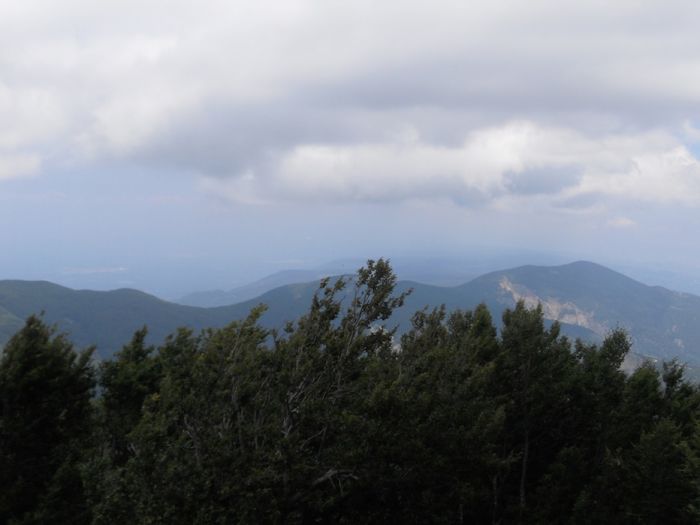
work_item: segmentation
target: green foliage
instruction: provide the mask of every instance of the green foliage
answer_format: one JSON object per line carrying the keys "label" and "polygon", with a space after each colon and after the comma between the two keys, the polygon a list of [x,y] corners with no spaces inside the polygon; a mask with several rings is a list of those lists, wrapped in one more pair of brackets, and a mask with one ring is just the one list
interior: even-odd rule
{"label": "green foliage", "polygon": [[396,279],[387,261],[379,259],[362,268],[354,279],[324,279],[305,313],[279,333],[260,326],[264,307],[254,308],[246,319],[197,334],[181,328],[157,348],[147,345],[145,327],[111,360],[99,365],[99,395],[89,404],[93,382],[88,353],[77,355],[64,337],[56,336],[34,317],[10,342],[0,364],[2,480],[6,489],[0,499],[3,522],[57,522],[198,524],[223,523],[660,523],[698,523],[700,488],[700,389],[686,380],[683,367],[676,362],[665,363],[661,370],[647,363],[627,377],[619,368],[631,344],[627,333],[615,329],[600,346],[566,339],[557,323],[546,327],[541,308],[528,309],[522,302],[504,312],[499,334],[487,306],[449,312],[446,307],[418,310],[400,340],[391,324],[392,312],[406,302],[409,292],[395,293]]}
{"label": "green foliage", "polygon": [[86,437],[91,425],[91,399],[94,382],[90,359],[92,349],[77,354],[70,342],[62,336],[56,334],[37,317],[30,317],[23,328],[8,342],[0,360],[0,483],[3,488],[0,494],[0,523],[80,523],[85,517],[82,484],[77,465],[81,455],[81,440]]}
{"label": "green foliage", "polygon": [[124,463],[129,454],[129,449],[127,436],[139,421],[142,415],[142,406],[147,397],[157,392],[161,377],[161,363],[153,356],[155,348],[145,344],[148,329],[144,328],[135,333],[131,342],[115,355],[114,359],[101,363],[100,384],[102,391],[101,403],[104,429],[109,433],[111,448],[115,456],[114,460],[120,464]]}

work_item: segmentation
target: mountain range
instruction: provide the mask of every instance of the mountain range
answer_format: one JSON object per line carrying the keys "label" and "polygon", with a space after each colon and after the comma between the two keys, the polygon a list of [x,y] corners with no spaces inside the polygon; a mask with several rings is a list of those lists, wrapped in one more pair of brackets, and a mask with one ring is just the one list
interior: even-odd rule
{"label": "mountain range", "polygon": [[[516,252],[499,255],[486,253],[480,258],[421,257],[399,257],[391,260],[392,268],[401,279],[441,286],[455,286],[466,282],[494,268],[512,266],[512,260],[527,260],[527,256],[542,259],[546,256],[535,254],[523,254]],[[366,262],[360,259],[340,259],[313,268],[278,271],[254,282],[226,290],[219,289],[193,292],[179,298],[174,302],[192,306],[207,307],[224,306],[252,299],[275,288],[296,283],[317,281],[326,276],[342,275],[352,273]],[[555,264],[556,257],[550,255],[547,259],[547,264]]]}
{"label": "mountain range", "polygon": [[[406,330],[415,311],[444,304],[449,311],[457,308],[470,309],[483,302],[489,307],[498,326],[502,311],[522,299],[531,307],[541,302],[546,319],[560,321],[564,334],[597,342],[613,328],[622,326],[631,334],[635,353],[657,359],[678,358],[692,364],[700,363],[700,297],[644,284],[597,264],[582,261],[558,266],[525,266],[488,273],[457,286],[439,286],[404,280],[397,282],[397,292],[413,289],[404,306],[396,311],[389,322],[399,327],[399,332]],[[123,289],[106,292],[75,290],[44,281],[0,280],[0,345],[4,344],[29,315],[43,313],[44,319],[69,335],[78,346],[96,345],[99,356],[106,358],[131,339],[133,332],[144,325],[148,326],[151,342],[158,343],[182,325],[197,330],[209,327],[220,327],[233,320],[245,317],[252,307],[264,302],[269,308],[260,321],[267,327],[282,327],[286,321],[294,320],[306,311],[317,288],[319,275],[315,274],[306,282],[278,286],[255,297],[231,305],[205,308],[168,302],[136,290]],[[265,289],[254,283],[248,289]],[[272,276],[266,284],[279,277]]]}

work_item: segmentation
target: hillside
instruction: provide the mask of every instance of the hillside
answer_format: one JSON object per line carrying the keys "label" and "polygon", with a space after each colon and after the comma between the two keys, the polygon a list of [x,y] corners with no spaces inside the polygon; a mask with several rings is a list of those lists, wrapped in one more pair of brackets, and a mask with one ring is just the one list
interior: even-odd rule
{"label": "hillside", "polygon": [[668,290],[664,288],[648,286],[602,266],[588,262],[578,262],[554,267],[527,266],[486,275],[460,287],[466,295],[479,289],[489,293],[497,303],[508,306],[519,298],[531,305],[542,302],[545,317],[586,328],[601,336],[617,326],[627,329],[633,340],[635,351],[650,356],[665,358],[676,356],[689,361],[700,361],[700,297]]}
{"label": "hillside", "polygon": [[[398,279],[445,287],[461,285],[496,268],[512,267],[525,262],[537,261],[544,266],[562,263],[561,257],[528,251],[515,250],[495,251],[482,248],[479,256],[466,257],[410,256],[391,257],[391,265]],[[325,276],[351,274],[365,263],[363,259],[336,259],[311,269],[290,269],[276,272],[250,283],[228,289],[208,290],[199,290],[177,298],[174,302],[185,305],[203,307],[212,307],[229,305],[255,298],[278,287],[292,284],[316,281]]]}
{"label": "hillside", "polygon": [[108,356],[131,339],[134,331],[145,324],[149,329],[151,341],[159,342],[179,327],[186,326],[196,330],[211,326],[222,326],[231,320],[245,315],[245,311],[236,307],[202,309],[170,303],[136,290],[122,289],[106,292],[74,290],[51,283],[40,281],[0,281],[0,344],[5,343],[7,339],[21,324],[18,320],[43,312],[44,319],[70,335],[71,339],[79,346],[97,345],[99,356]]}
{"label": "hillside", "polygon": [[[414,289],[403,308],[397,310],[389,323],[399,325],[400,331],[407,327],[414,312],[426,306],[446,305],[447,309],[471,309],[483,301],[490,308],[498,325],[502,311],[520,299],[532,306],[542,303],[546,319],[561,321],[566,335],[599,341],[611,328],[624,327],[631,334],[635,352],[656,358],[678,357],[692,363],[700,362],[700,297],[645,285],[602,266],[587,262],[577,262],[560,266],[527,266],[489,273],[460,286],[442,287],[407,281],[398,282],[397,291]],[[269,308],[261,320],[266,327],[282,327],[286,321],[293,320],[305,312],[317,287],[317,281],[281,286],[252,299],[232,305],[212,308],[202,308],[171,303],[136,290],[122,289],[109,292],[77,291],[46,282],[0,281],[0,345],[21,325],[22,320],[33,313],[44,312],[45,319],[67,332],[78,345],[96,344],[102,357],[109,355],[127,341],[135,330],[145,324],[149,327],[152,341],[159,342],[178,327],[185,326],[198,330],[207,327],[221,327],[232,320],[243,318],[256,304],[265,303]]]}
{"label": "hillside", "polygon": [[276,288],[296,283],[317,281],[325,276],[343,273],[336,270],[325,272],[318,270],[285,270],[273,274],[249,284],[228,290],[212,290],[191,293],[175,301],[180,304],[199,307],[213,307],[230,305],[252,299]]}

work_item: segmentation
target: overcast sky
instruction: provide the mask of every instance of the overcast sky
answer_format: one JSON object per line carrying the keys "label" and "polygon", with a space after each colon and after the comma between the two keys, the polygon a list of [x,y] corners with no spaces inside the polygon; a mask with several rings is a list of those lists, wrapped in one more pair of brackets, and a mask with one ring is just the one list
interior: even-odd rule
{"label": "overcast sky", "polygon": [[0,278],[42,278],[77,286],[110,287],[133,286],[171,297],[190,290],[239,284],[283,268],[314,266],[333,259],[417,255],[472,256],[481,249],[530,250],[617,265],[663,266],[697,276],[700,271],[700,3],[691,1],[639,2],[491,1],[197,1],[22,1],[0,2]]}

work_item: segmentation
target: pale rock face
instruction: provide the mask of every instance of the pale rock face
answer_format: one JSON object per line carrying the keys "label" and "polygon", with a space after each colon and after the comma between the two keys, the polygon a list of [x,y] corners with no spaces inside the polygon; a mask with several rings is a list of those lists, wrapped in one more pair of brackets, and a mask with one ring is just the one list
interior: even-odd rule
{"label": "pale rock face", "polygon": [[583,310],[575,304],[571,302],[560,302],[558,299],[550,297],[545,298],[539,296],[524,286],[513,283],[505,276],[500,279],[499,285],[500,289],[511,297],[516,302],[522,300],[528,308],[533,308],[540,304],[542,304],[543,314],[546,319],[554,320],[572,325],[580,326],[586,328],[603,337],[607,335],[609,331],[609,327],[602,323],[595,320],[593,312]]}

